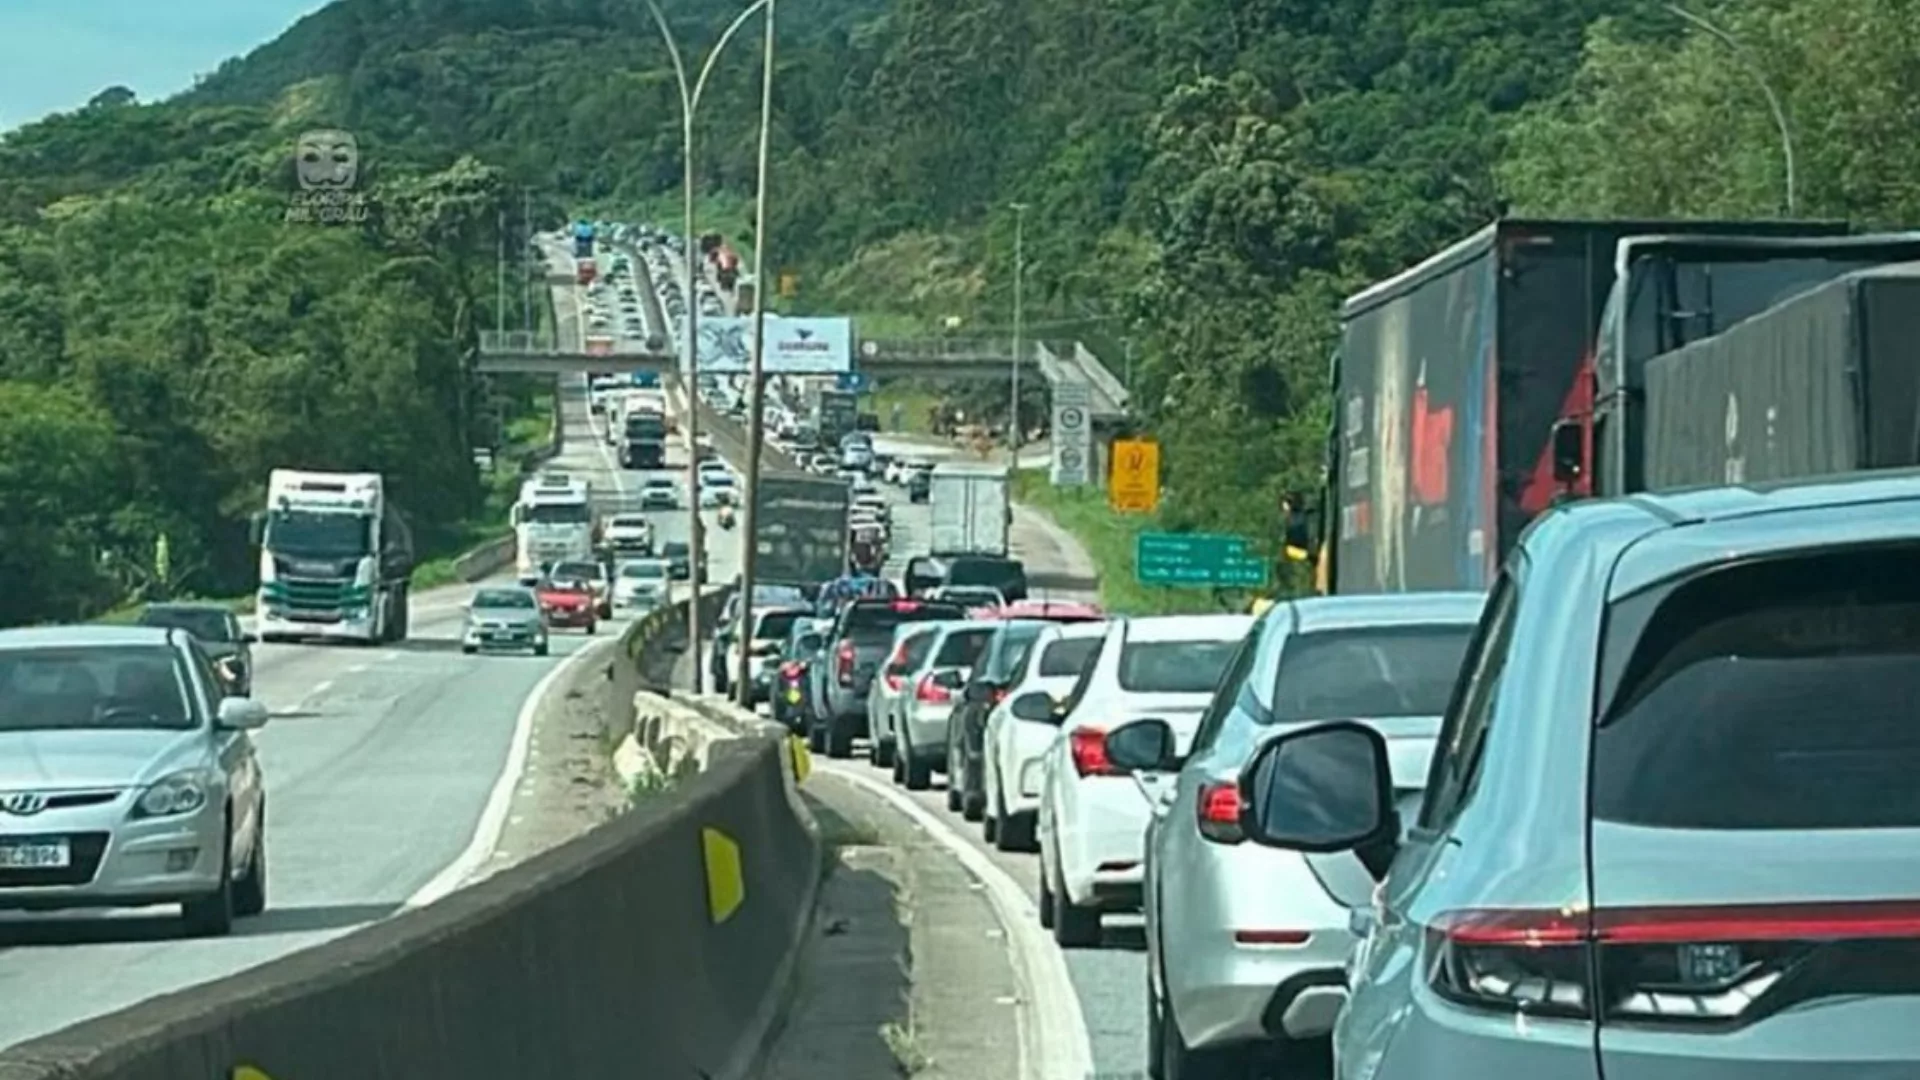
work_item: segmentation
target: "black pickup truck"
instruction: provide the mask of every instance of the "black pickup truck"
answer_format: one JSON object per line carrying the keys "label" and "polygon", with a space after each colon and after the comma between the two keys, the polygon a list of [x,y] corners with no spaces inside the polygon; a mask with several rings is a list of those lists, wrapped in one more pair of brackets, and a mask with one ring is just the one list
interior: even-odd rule
{"label": "black pickup truck", "polygon": [[815,713],[809,735],[811,748],[841,759],[850,756],[854,737],[867,735],[867,697],[877,671],[892,646],[895,629],[905,623],[967,619],[967,611],[959,605],[910,599],[882,599],[849,601],[838,613],[820,662],[813,665],[810,701]]}

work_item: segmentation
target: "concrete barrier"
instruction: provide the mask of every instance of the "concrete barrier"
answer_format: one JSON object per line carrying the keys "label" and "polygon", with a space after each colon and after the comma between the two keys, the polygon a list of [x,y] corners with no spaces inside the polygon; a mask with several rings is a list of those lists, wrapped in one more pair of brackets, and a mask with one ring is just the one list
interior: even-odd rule
{"label": "concrete barrier", "polygon": [[[206,1080],[211,1077],[262,1076],[287,1080],[493,1080],[630,1075],[669,1080],[733,1080],[747,1075],[778,1014],[812,914],[822,849],[819,833],[796,792],[805,767],[782,734],[743,723],[702,748],[702,769],[685,773],[672,792],[563,845],[435,903],[262,967],[73,1027],[0,1054],[0,1080]],[[671,643],[689,602],[718,605],[725,590],[715,590],[639,620],[628,630],[618,667],[640,668]]]}

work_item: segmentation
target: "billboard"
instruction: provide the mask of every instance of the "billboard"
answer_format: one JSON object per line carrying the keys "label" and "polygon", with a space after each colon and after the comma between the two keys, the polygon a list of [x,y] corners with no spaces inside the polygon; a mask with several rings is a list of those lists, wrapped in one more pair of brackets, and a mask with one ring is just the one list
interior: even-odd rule
{"label": "billboard", "polygon": [[[852,320],[845,318],[781,317],[770,314],[765,317],[766,353],[763,370],[769,374],[838,374],[852,369]],[[742,316],[712,316],[699,319],[699,361],[704,374],[745,374],[749,371],[754,318]]]}
{"label": "billboard", "polygon": [[756,486],[757,578],[762,581],[813,585],[834,579],[846,571],[847,516],[850,494],[844,480],[801,476],[762,475]]}

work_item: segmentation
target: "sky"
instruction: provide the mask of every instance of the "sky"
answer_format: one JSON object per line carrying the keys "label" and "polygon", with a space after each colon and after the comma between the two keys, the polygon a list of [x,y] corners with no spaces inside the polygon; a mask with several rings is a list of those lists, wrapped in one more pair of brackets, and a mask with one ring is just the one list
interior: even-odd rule
{"label": "sky", "polygon": [[271,40],[304,15],[325,5],[324,0],[0,0],[0,132],[55,112],[76,109],[101,90],[114,85],[128,86],[144,101],[159,100],[189,87],[196,75],[210,73],[223,61]]}

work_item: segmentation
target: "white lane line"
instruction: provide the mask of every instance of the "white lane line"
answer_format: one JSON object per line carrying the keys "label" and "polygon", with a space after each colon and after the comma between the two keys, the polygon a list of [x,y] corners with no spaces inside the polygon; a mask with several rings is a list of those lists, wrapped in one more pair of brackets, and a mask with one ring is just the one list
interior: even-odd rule
{"label": "white lane line", "polygon": [[852,767],[816,758],[815,765],[884,799],[915,822],[981,883],[1006,933],[1010,955],[1031,1009],[1016,1011],[1022,1080],[1077,1080],[1094,1075],[1090,1034],[1062,953],[1038,925],[1036,904],[1022,886],[949,824],[899,790]]}
{"label": "white lane line", "polygon": [[563,676],[590,659],[599,657],[619,641],[617,637],[599,640],[563,658],[546,673],[524,699],[517,717],[508,754],[490,793],[467,849],[404,902],[409,909],[433,903],[456,891],[478,872],[492,855],[507,824],[511,805],[528,763],[535,721],[541,704]]}

